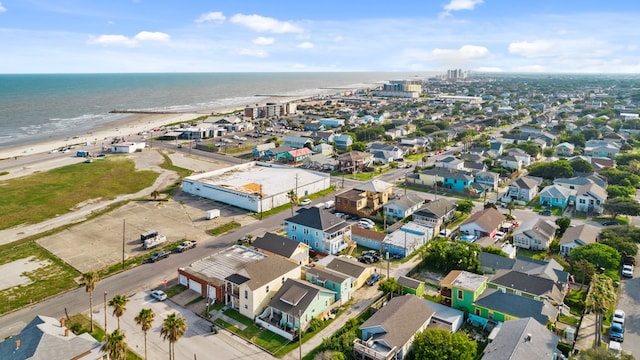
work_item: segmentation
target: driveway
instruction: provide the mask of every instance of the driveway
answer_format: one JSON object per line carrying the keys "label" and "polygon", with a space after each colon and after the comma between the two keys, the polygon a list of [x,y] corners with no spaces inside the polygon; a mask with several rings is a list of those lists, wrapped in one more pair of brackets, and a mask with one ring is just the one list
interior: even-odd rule
{"label": "driveway", "polygon": [[[216,334],[211,333],[210,322],[196,315],[191,311],[184,308],[169,300],[161,302],[151,298],[148,290],[129,295],[126,311],[120,320],[120,326],[126,337],[126,342],[132,350],[142,357],[144,356],[144,334],[134,320],[142,308],[151,308],[156,315],[152,328],[147,333],[147,345],[148,359],[164,359],[168,358],[169,343],[160,337],[160,331],[164,318],[171,313],[176,312],[187,320],[188,329],[185,335],[176,344],[175,350],[177,359],[209,359],[214,358],[218,360],[245,359],[274,359],[269,354],[239,338],[221,330]],[[100,326],[104,328],[104,308],[100,306],[95,306],[93,315],[94,319]],[[110,333],[116,328],[117,319],[111,315],[112,309],[107,307],[107,329]]]}

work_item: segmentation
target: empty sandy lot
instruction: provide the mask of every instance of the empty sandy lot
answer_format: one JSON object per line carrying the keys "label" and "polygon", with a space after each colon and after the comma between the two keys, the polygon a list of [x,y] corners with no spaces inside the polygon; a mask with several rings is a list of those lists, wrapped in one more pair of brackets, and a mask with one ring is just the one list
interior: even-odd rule
{"label": "empty sandy lot", "polygon": [[[134,201],[106,214],[72,227],[59,233],[38,240],[39,244],[82,273],[103,268],[118,263],[122,260],[122,245],[124,236],[125,258],[145,253],[139,240],[141,233],[150,230],[155,230],[167,236],[168,243],[186,239],[202,241],[212,238],[204,231],[234,220],[244,225],[256,220],[245,211],[234,207],[179,192],[174,198],[167,201],[151,201],[146,199]],[[204,161],[179,154],[170,154],[175,165],[199,172],[209,171],[226,165],[211,161]],[[136,169],[150,169],[160,172],[167,172],[158,166],[164,159],[155,150],[150,150],[130,155],[136,162]],[[215,208],[221,209],[221,217],[213,220],[205,220],[205,211]],[[178,180],[177,174],[172,176],[167,176],[164,187]],[[141,194],[149,194],[155,189],[145,189]]]}

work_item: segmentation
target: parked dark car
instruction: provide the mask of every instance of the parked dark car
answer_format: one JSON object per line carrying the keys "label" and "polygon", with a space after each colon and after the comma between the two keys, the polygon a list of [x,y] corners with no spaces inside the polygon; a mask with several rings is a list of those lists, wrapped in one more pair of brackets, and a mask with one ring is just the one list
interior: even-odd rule
{"label": "parked dark car", "polygon": [[635,257],[627,255],[622,258],[622,264],[625,265],[636,265]]}
{"label": "parked dark car", "polygon": [[170,254],[170,252],[162,250],[152,254],[149,259],[150,262],[156,262],[162,259],[168,258]]}
{"label": "parked dark car", "polygon": [[604,226],[614,226],[619,225],[621,224],[617,221],[608,221],[601,224]]}
{"label": "parked dark car", "polygon": [[552,215],[552,211],[548,209],[544,210],[541,210],[539,213],[539,215],[544,216],[550,216]]}

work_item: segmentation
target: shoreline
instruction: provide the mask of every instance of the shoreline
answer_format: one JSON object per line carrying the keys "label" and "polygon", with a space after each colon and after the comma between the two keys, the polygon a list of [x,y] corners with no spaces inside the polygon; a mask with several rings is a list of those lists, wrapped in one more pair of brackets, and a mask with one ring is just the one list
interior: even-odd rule
{"label": "shoreline", "polygon": [[[182,113],[140,112],[133,112],[121,113],[125,116],[120,119],[101,124],[86,132],[65,138],[61,137],[54,139],[37,139],[33,141],[0,149],[0,161],[37,154],[47,153],[52,150],[72,146],[89,144],[109,147],[114,137],[124,137],[127,142],[129,137],[135,136],[141,132],[147,132],[157,128],[162,128],[169,124],[185,122],[207,115],[214,116],[236,112],[244,110],[246,105],[234,107],[225,107],[196,110]],[[261,100],[260,105],[272,102],[280,103],[298,101],[324,95],[323,93],[310,95],[285,97],[274,97]]]}

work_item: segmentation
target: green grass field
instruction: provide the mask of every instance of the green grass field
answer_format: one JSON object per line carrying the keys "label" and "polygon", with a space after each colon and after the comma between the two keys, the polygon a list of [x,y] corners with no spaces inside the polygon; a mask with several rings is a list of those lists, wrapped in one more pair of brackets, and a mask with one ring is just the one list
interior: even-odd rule
{"label": "green grass field", "polygon": [[105,200],[114,198],[119,195],[134,193],[152,185],[159,174],[152,171],[139,171],[135,169],[134,162],[124,157],[109,157],[89,163],[81,163],[60,168],[19,178],[10,179],[0,182],[3,194],[0,198],[0,229],[5,229],[24,224],[34,224],[72,211],[74,207],[88,200],[100,198]]}

